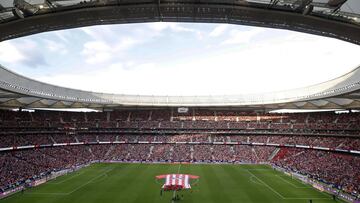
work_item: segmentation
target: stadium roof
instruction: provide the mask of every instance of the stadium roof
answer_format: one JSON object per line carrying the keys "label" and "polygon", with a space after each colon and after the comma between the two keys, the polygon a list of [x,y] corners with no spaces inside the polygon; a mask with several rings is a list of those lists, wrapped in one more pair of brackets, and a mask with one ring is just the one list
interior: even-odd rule
{"label": "stadium roof", "polygon": [[[94,25],[161,21],[170,22],[206,22],[239,24],[292,30],[340,39],[349,42],[360,45],[360,2],[356,0],[181,0],[47,0],[1,0],[0,5],[0,41],[16,38],[42,32]],[[199,96],[161,96],[110,94],[90,92],[56,86],[36,81],[19,75],[0,66],[0,108],[92,108],[96,109],[109,108],[118,108],[126,106],[161,107],[181,106],[258,108],[271,110],[278,109],[355,109],[360,108],[360,67],[333,80],[303,88],[262,94]]]}
{"label": "stadium roof", "polygon": [[0,41],[47,31],[87,26],[91,25],[162,21],[171,22],[210,22],[250,25],[285,29],[298,31],[342,39],[360,45],[360,2],[356,0],[1,0],[0,5]]}
{"label": "stadium roof", "polygon": [[175,107],[182,106],[205,107],[232,107],[252,109],[266,109],[270,110],[281,109],[356,109],[360,108],[360,67],[344,75],[332,80],[319,84],[307,87],[285,91],[260,94],[230,95],[202,96],[162,96],[109,94],[84,91],[61,87],[44,83],[19,75],[0,66],[0,107],[5,108],[83,108],[104,109],[128,107]]}

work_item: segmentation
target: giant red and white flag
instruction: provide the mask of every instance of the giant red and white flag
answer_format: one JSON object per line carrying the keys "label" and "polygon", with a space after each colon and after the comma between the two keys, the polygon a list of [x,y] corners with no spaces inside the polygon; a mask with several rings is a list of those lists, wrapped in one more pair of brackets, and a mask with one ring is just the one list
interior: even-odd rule
{"label": "giant red and white flag", "polygon": [[200,177],[198,176],[186,174],[164,174],[166,175],[162,175],[156,176],[156,179],[165,179],[165,182],[163,186],[161,187],[165,190],[174,190],[191,189],[190,180],[193,179],[197,179]]}

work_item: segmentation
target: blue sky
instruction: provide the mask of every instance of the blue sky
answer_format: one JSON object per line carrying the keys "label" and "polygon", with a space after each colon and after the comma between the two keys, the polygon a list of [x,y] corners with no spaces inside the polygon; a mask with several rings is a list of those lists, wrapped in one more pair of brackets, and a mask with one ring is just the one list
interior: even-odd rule
{"label": "blue sky", "polygon": [[62,86],[86,90],[113,93],[156,95],[215,95],[257,93],[289,89],[319,83],[336,77],[347,72],[360,65],[360,46],[329,38],[282,30],[233,25],[217,24],[155,23],[137,24],[98,26],[44,33],[8,41],[0,42],[0,63],[11,70],[38,80]]}

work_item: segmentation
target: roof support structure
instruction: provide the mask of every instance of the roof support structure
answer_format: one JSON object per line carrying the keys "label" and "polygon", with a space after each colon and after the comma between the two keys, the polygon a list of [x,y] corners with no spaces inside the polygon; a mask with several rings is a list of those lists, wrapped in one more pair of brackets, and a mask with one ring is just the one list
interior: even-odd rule
{"label": "roof support structure", "polygon": [[53,4],[53,2],[51,0],[45,0],[45,2],[48,6],[48,7],[52,9],[57,7],[55,6],[57,5]]}
{"label": "roof support structure", "polygon": [[312,1],[313,0],[297,0],[296,3],[298,5],[299,5],[296,9],[296,11],[302,13],[305,9]]}
{"label": "roof support structure", "polygon": [[337,7],[335,8],[340,7],[345,3],[346,3],[347,0],[329,0],[327,4],[331,7]]}
{"label": "roof support structure", "polygon": [[[29,108],[30,107],[34,104],[41,101],[43,99],[39,98],[30,103],[26,105],[25,104],[25,108]],[[45,106],[45,105],[44,104],[44,106]]]}
{"label": "roof support structure", "polygon": [[[30,4],[23,0],[16,0],[16,6],[23,14],[25,20],[12,20],[0,22],[0,41],[43,32],[87,26],[95,25],[165,21],[166,22],[188,22],[227,23],[285,29],[331,37],[343,40],[360,45],[360,26],[347,22],[324,17],[323,15],[312,15],[312,6],[317,6],[326,8],[331,6],[326,3],[311,2],[311,0],[297,0],[298,4],[293,4],[294,7],[279,5],[281,1],[277,0],[270,1],[270,4],[262,4],[253,2],[232,0],[191,0],[181,1],[173,0],[169,3],[159,0],[107,1],[93,1],[83,4],[75,4],[71,6],[57,6],[56,1],[50,0],[44,0],[46,9],[40,9],[36,6]],[[338,5],[334,3],[330,5]]]}
{"label": "roof support structure", "polygon": [[29,16],[34,14],[40,9],[27,2],[23,0],[14,0],[14,7],[16,10],[16,8],[22,11],[24,15],[25,16]]}
{"label": "roof support structure", "polygon": [[161,10],[161,0],[155,0],[157,3],[158,16],[161,23],[163,20],[163,16]]}
{"label": "roof support structure", "polygon": [[268,6],[268,8],[272,8],[273,6],[278,5],[276,4],[280,1],[278,0],[270,0],[270,2]]}

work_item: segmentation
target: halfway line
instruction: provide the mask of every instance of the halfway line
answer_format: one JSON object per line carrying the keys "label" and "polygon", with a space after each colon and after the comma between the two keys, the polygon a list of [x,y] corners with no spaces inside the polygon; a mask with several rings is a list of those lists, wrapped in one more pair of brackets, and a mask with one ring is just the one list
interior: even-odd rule
{"label": "halfway line", "polygon": [[[176,195],[176,190],[173,191],[173,196],[172,203],[174,203],[174,199]],[[177,171],[177,175],[180,171],[180,169],[181,165],[180,163]]]}

